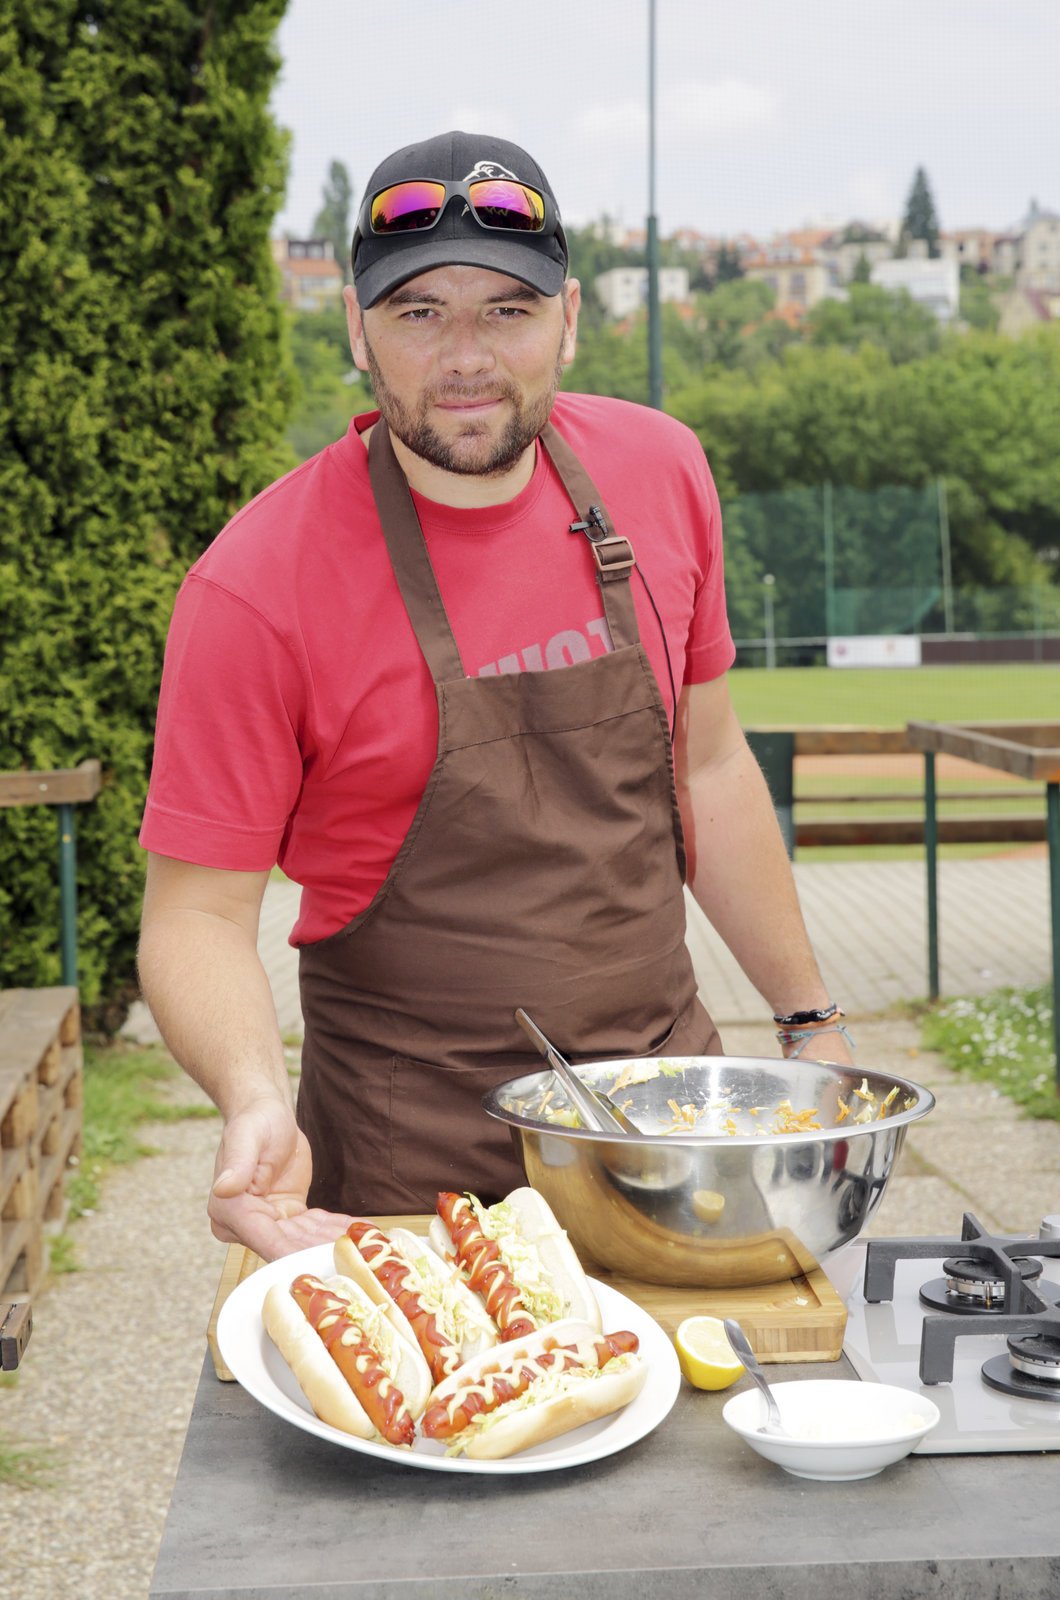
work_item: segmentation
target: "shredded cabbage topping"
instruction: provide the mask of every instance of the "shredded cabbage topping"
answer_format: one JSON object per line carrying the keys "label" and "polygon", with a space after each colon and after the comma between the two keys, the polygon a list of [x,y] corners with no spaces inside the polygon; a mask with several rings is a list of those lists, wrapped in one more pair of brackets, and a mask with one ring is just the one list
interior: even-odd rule
{"label": "shredded cabbage topping", "polygon": [[416,1293],[425,1312],[434,1314],[440,1333],[455,1346],[461,1346],[470,1333],[490,1328],[490,1321],[484,1316],[476,1315],[475,1309],[460,1292],[460,1286],[450,1278],[444,1280],[434,1275],[425,1254],[415,1258],[406,1258],[417,1276]]}
{"label": "shredded cabbage topping", "polygon": [[[517,1214],[507,1199],[487,1208],[474,1196],[469,1196],[482,1232],[497,1244],[502,1259],[508,1267],[519,1286],[521,1297],[531,1315],[540,1323],[549,1323],[561,1320],[565,1311],[564,1300],[547,1275],[537,1246],[520,1234]],[[554,1237],[563,1237],[562,1231]]]}
{"label": "shredded cabbage topping", "polygon": [[632,1365],[637,1358],[632,1354],[626,1353],[611,1359],[601,1368],[579,1366],[556,1372],[547,1372],[535,1379],[532,1385],[520,1395],[487,1413],[477,1415],[468,1427],[453,1438],[445,1452],[447,1457],[462,1454],[474,1440],[505,1418],[538,1404],[561,1397],[591,1381],[608,1374],[620,1372]]}

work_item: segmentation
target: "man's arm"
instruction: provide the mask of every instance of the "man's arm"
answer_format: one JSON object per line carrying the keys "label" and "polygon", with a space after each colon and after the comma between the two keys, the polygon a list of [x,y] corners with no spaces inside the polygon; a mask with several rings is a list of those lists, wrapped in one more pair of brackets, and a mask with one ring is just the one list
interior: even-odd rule
{"label": "man's arm", "polygon": [[206,868],[155,854],[149,856],[139,952],[139,971],[144,994],[171,1053],[217,1105],[225,1121],[208,1208],[214,1233],[221,1240],[243,1242],[267,1260],[339,1236],[349,1219],[305,1208],[312,1167],[308,1145],[295,1123],[289,1080],[270,987],[256,949],[259,912],[268,874]]}
{"label": "man's arm", "polygon": [[[674,751],[678,795],[688,859],[688,884],[697,902],[775,1015],[825,1007],[831,1003],[812,951],[798,901],[793,875],[765,780],[736,719],[725,677],[683,689],[679,702]],[[804,1053],[842,1062],[850,1060],[843,1035],[829,1030],[816,1050],[811,1040]]]}

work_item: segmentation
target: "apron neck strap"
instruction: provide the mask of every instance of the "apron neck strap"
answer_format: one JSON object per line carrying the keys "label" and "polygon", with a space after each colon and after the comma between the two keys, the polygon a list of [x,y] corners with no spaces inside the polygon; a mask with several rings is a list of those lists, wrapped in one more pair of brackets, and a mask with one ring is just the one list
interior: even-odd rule
{"label": "apron neck strap", "polygon": [[381,417],[372,430],[368,448],[370,481],[391,563],[416,637],[436,684],[465,677],[465,671],[437,584],[408,482],[397,460],[386,423]]}
{"label": "apron neck strap", "polygon": [[[381,417],[372,430],[367,453],[370,481],[392,567],[417,640],[436,684],[466,676],[434,573],[408,482],[396,457],[386,423]],[[635,561],[632,545],[624,538],[616,536],[599,492],[573,450],[548,422],[539,437],[580,520],[571,525],[571,531],[585,533],[592,551],[613,649],[638,644],[640,636],[629,580]]]}
{"label": "apron neck strap", "polygon": [[635,565],[635,554],[629,540],[616,534],[598,490],[574,451],[549,422],[541,431],[540,438],[580,519],[571,525],[571,532],[582,532],[590,543],[608,627],[614,649],[638,644],[640,637],[630,583],[630,575]]}

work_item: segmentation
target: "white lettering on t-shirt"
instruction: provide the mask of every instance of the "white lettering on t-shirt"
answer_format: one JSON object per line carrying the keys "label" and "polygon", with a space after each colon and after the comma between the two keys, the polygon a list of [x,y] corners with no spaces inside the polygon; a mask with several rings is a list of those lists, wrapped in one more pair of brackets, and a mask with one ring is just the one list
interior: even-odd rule
{"label": "white lettering on t-shirt", "polygon": [[519,651],[503,655],[496,660],[480,666],[476,675],[484,676],[559,668],[606,654],[611,650],[612,644],[606,620],[603,616],[588,621],[584,632],[578,629],[565,629],[555,634],[543,645],[536,643],[525,645]]}
{"label": "white lettering on t-shirt", "polygon": [[568,628],[553,636],[548,642],[545,649],[547,668],[552,669],[572,664],[590,658],[592,652],[590,643],[585,634],[578,630]]}

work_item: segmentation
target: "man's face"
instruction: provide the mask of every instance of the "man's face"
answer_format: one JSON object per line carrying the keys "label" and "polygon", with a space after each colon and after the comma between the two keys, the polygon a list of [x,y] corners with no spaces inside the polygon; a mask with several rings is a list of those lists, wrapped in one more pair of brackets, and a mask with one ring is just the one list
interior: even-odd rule
{"label": "man's face", "polygon": [[420,274],[362,314],[352,289],[345,290],[352,351],[357,367],[370,373],[379,408],[390,429],[412,452],[444,471],[488,477],[502,475],[518,461],[548,419],[564,368],[573,359],[579,297],[578,282],[570,280],[563,295],[545,298],[517,280],[490,270],[452,265]]}

